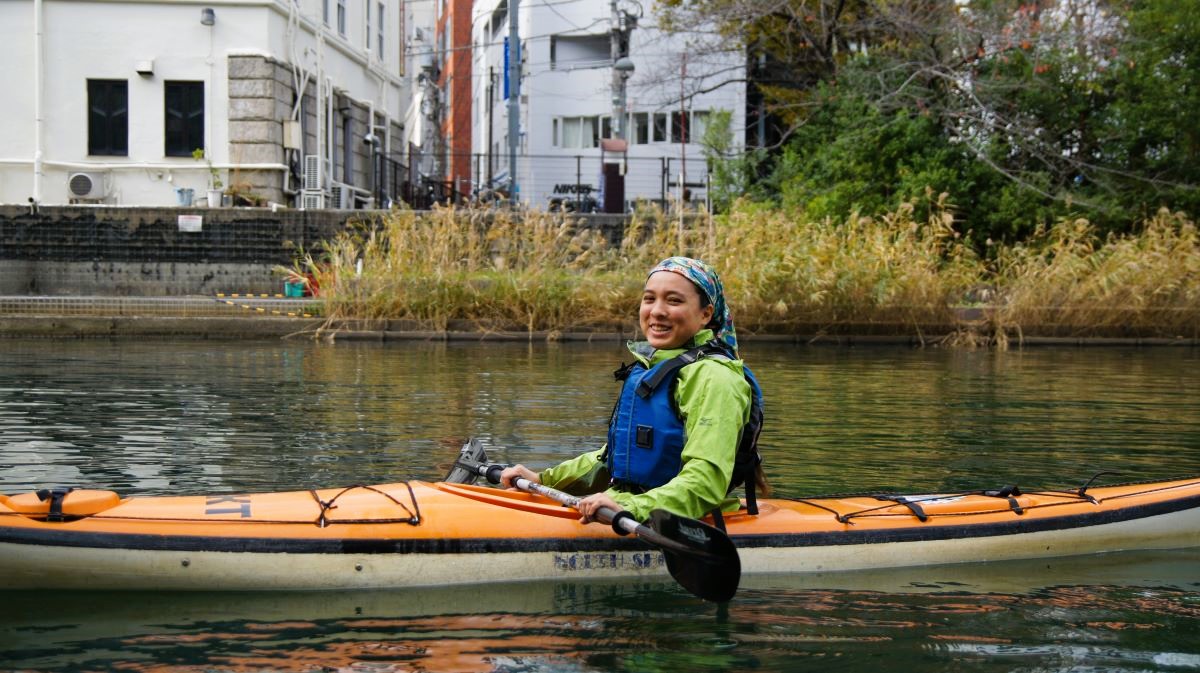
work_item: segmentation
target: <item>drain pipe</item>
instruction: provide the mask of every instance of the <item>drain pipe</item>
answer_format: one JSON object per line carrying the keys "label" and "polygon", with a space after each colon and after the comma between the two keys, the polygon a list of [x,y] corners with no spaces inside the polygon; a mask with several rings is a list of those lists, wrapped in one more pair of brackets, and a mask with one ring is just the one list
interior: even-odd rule
{"label": "drain pipe", "polygon": [[35,122],[34,135],[33,178],[33,190],[31,201],[37,205],[42,199],[43,155],[43,64],[42,60],[43,20],[43,0],[34,0],[33,4],[34,18],[34,112]]}

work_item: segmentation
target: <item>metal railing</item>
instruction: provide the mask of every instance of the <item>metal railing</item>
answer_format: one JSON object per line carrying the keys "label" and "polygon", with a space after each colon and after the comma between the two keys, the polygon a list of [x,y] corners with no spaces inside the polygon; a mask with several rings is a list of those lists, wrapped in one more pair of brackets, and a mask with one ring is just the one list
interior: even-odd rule
{"label": "metal railing", "polygon": [[[623,161],[626,210],[638,201],[654,203],[668,209],[682,200],[704,208],[710,183],[708,161],[704,156],[686,157],[604,157],[598,154],[521,155],[517,158],[518,200],[535,207],[597,213],[600,209],[601,175],[604,162]],[[385,204],[390,196],[415,209],[427,209],[434,204],[486,204],[510,199],[507,158],[496,154],[447,154],[436,157],[413,148],[408,152],[404,162],[384,159],[379,174],[382,178],[378,203]],[[452,175],[441,171],[419,170],[421,166],[463,166],[471,167],[468,175]]]}

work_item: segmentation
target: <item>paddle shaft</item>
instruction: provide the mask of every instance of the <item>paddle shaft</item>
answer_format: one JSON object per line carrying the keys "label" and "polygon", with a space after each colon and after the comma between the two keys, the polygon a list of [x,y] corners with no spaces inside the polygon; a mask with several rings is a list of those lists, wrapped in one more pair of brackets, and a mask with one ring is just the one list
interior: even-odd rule
{"label": "paddle shaft", "polygon": [[[740,560],[736,546],[725,532],[707,524],[659,509],[652,510],[646,523],[638,523],[627,511],[615,511],[610,507],[601,507],[592,515],[596,520],[611,525],[614,531],[620,534],[632,533],[644,542],[660,550],[670,575],[684,588],[697,597],[716,602],[728,602],[736,594],[741,572]],[[459,471],[466,472],[470,480],[450,483],[473,483],[475,477],[483,477],[493,484],[500,484],[505,466],[487,462],[485,453],[477,440],[471,439],[463,448],[459,459],[448,475],[447,481]],[[578,511],[580,498],[518,476],[512,483],[516,489],[548,498]]]}
{"label": "paddle shaft", "polygon": [[[627,516],[617,519],[617,512],[608,507],[601,507],[596,510],[594,518],[601,523],[612,525],[615,518],[618,526],[627,533],[631,533],[651,544],[678,552],[694,556],[706,554],[669,538]],[[519,490],[542,495],[562,504],[577,510],[581,498],[518,476],[512,483]],[[481,465],[476,469],[491,483],[500,484],[500,475],[503,470],[502,465]]]}

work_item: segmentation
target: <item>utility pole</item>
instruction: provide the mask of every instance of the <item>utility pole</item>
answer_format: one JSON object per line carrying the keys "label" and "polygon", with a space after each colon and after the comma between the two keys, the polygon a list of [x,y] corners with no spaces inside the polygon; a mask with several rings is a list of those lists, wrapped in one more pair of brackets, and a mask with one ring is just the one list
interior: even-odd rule
{"label": "utility pole", "polygon": [[623,128],[624,104],[624,80],[621,72],[617,69],[616,65],[622,54],[620,53],[621,33],[620,16],[616,0],[610,0],[611,25],[610,42],[610,54],[613,67],[612,77],[613,99],[612,126],[613,138],[624,138]]}
{"label": "utility pole", "polygon": [[493,121],[494,107],[495,74],[494,67],[489,66],[488,74],[487,95],[487,104],[486,108],[487,114],[486,153],[487,162],[486,175],[486,185],[489,190],[494,189],[493,180],[493,165],[494,161],[493,152],[493,139],[494,125]]}
{"label": "utility pole", "polygon": [[680,91],[681,95],[680,102],[680,123],[677,131],[680,137],[681,161],[680,186],[680,199],[681,213],[683,208],[685,195],[687,191],[686,184],[686,136],[690,131],[690,124],[687,116],[685,92],[685,84],[687,68],[687,53],[685,50],[682,55],[681,66]]}
{"label": "utility pole", "polygon": [[521,55],[518,18],[519,8],[519,0],[509,0],[509,35],[508,44],[509,58],[508,87],[509,91],[508,108],[509,192],[510,202],[515,206],[517,202],[517,155],[519,144],[520,122],[520,85]]}

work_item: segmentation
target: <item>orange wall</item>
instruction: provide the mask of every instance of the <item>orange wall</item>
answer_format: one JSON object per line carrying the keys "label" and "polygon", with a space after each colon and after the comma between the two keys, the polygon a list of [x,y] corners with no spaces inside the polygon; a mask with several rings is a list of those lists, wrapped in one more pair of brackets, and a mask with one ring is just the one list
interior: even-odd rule
{"label": "orange wall", "polygon": [[441,65],[441,78],[439,85],[449,98],[450,108],[446,111],[442,128],[443,139],[448,139],[449,161],[445,178],[461,193],[468,196],[472,186],[468,181],[471,177],[472,115],[471,21],[472,0],[444,0],[444,12],[438,25],[438,33],[445,33],[449,25],[451,31],[445,42],[447,49],[444,60]]}

